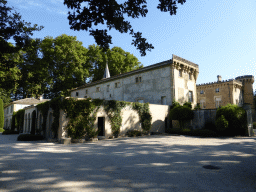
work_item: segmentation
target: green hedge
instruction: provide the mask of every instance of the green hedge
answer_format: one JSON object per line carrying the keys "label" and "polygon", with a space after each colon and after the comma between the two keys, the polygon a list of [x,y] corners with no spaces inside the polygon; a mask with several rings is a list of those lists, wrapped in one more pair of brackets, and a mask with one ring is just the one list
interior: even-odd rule
{"label": "green hedge", "polygon": [[130,130],[126,132],[126,134],[128,137],[132,137],[141,136],[142,134],[142,132],[137,130]]}
{"label": "green hedge", "polygon": [[0,128],[0,133],[4,132],[4,129],[2,128]]}
{"label": "green hedge", "polygon": [[22,134],[18,136],[17,141],[31,141],[44,140],[44,137],[42,135],[38,135],[26,134]]}
{"label": "green hedge", "polygon": [[171,134],[187,135],[192,136],[208,137],[218,137],[219,135],[215,132],[211,130],[203,129],[189,130],[191,129],[172,129],[168,132]]}
{"label": "green hedge", "polygon": [[18,131],[10,130],[3,130],[5,131],[1,134],[4,135],[15,134],[19,134],[19,132]]}

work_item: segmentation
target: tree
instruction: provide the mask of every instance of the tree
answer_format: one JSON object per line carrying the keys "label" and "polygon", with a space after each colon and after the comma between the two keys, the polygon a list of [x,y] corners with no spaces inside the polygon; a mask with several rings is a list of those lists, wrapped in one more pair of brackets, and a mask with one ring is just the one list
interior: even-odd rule
{"label": "tree", "polygon": [[4,110],[3,101],[4,100],[0,99],[0,128],[3,128],[4,126]]}
{"label": "tree", "polygon": [[119,75],[119,74],[123,73],[142,68],[143,66],[139,61],[134,55],[124,51],[122,48],[118,47],[114,47],[105,51],[98,46],[92,45],[91,44],[88,48],[88,52],[87,53],[88,59],[87,61],[90,66],[91,64],[90,72],[90,76],[89,81],[93,82],[102,79],[105,71],[106,63],[108,63],[108,65],[111,76]]}
{"label": "tree", "polygon": [[45,37],[40,46],[42,54],[42,65],[45,66],[41,69],[46,72],[49,76],[47,81],[49,89],[50,94],[49,95],[50,98],[55,97],[59,95],[68,95],[68,90],[82,85],[85,83],[85,79],[89,76],[89,70],[90,66],[87,63],[87,56],[86,54],[88,50],[82,46],[82,42],[76,40],[76,37],[63,34],[63,35],[59,36],[54,39],[51,37]]}
{"label": "tree", "polygon": [[[113,28],[117,30],[121,33],[129,33],[133,38],[132,43],[136,48],[140,50],[141,56],[145,56],[147,51],[151,51],[154,47],[146,41],[146,39],[142,37],[142,32],[134,32],[130,23],[130,22],[125,20],[125,15],[133,18],[146,17],[147,11],[147,0],[127,0],[123,3],[119,3],[115,0],[102,1],[100,0],[64,0],[64,3],[68,8],[73,9],[73,12],[68,12],[69,16],[68,17],[70,28],[76,30],[84,30],[89,31],[94,38],[97,44],[106,50],[107,50],[112,42],[112,37],[107,34],[107,29],[112,30],[111,29]],[[157,7],[159,9],[163,12],[170,12],[170,15],[176,15],[177,9],[177,3],[183,4],[187,0],[159,0],[159,3]],[[92,24],[96,26],[99,24],[106,24],[108,28],[101,30],[92,28]]]}
{"label": "tree", "polygon": [[10,92],[6,92],[5,90],[0,88],[0,100],[1,98],[3,102],[3,106],[4,106],[10,103],[11,102],[12,102],[11,96]]}
{"label": "tree", "polygon": [[[20,72],[16,65],[17,65],[17,59],[19,59],[18,54],[21,49],[27,46],[27,42],[29,42],[30,38],[29,36],[33,35],[32,31],[37,31],[42,30],[43,26],[37,27],[37,25],[31,26],[31,24],[21,20],[21,16],[17,12],[13,12],[13,8],[6,6],[7,2],[6,0],[0,0],[0,84],[1,88],[3,88],[7,91],[15,89],[18,86],[17,81],[20,77]],[[16,43],[16,47],[7,41],[13,39]]]}

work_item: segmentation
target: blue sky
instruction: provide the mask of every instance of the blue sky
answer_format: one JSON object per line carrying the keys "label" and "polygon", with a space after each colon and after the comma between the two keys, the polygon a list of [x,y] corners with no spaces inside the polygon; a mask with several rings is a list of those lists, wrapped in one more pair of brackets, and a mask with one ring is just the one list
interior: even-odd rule
{"label": "blue sky", "polygon": [[[110,32],[113,44],[109,47],[117,46],[135,55],[144,66],[150,65],[167,60],[171,59],[173,54],[193,62],[199,65],[199,75],[197,80],[197,84],[217,81],[217,75],[221,75],[223,80],[234,78],[243,75],[256,75],[256,0],[189,0],[183,5],[178,5],[177,14],[172,16],[157,9],[158,0],[152,1],[148,1],[148,15],[144,18],[134,19],[128,18],[132,25],[135,32],[140,31],[143,37],[147,38],[148,42],[153,44],[155,48],[145,56],[141,57],[139,51],[131,43],[133,38],[128,34],[121,34],[113,29]],[[75,31],[70,29],[69,22],[67,18],[68,8],[63,4],[64,0],[8,0],[8,4],[14,7],[16,11],[20,13],[23,20],[36,24],[44,26],[43,30],[34,33],[33,38],[43,38],[47,36],[57,37],[62,34],[76,36],[79,41],[83,42],[84,48],[95,43],[94,38],[90,36],[88,31]],[[256,83],[254,83],[254,91],[256,88]]]}

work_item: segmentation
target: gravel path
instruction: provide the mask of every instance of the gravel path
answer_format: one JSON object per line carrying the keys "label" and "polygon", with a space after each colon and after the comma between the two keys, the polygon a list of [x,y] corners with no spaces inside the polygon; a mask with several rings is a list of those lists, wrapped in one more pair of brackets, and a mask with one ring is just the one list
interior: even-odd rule
{"label": "gravel path", "polygon": [[38,142],[20,142],[16,141],[18,135],[4,135],[0,134],[0,191],[6,192],[27,191],[74,191],[78,192],[83,191],[174,191],[245,191],[245,192],[256,191],[256,152],[255,137],[225,138],[221,139],[209,138],[200,138],[185,136],[154,136],[134,138],[125,138],[109,140],[102,140],[95,143],[91,143],[64,145],[42,141]]}

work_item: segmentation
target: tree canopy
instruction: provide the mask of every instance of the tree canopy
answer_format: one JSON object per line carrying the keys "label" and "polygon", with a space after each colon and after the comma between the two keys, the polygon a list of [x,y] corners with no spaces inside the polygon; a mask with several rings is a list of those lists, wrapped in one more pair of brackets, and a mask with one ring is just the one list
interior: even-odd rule
{"label": "tree canopy", "polygon": [[[18,84],[17,82],[20,77],[20,72],[17,67],[17,63],[19,59],[19,55],[18,54],[21,49],[25,47],[30,40],[30,36],[34,34],[31,32],[40,30],[44,27],[40,26],[39,28],[36,23],[33,27],[31,24],[21,20],[21,16],[16,12],[14,12],[13,8],[7,6],[7,0],[0,0],[0,58],[0,87],[5,89],[7,91],[11,90],[16,88]],[[14,47],[8,40],[14,40],[16,44]]]}
{"label": "tree canopy", "polygon": [[[134,32],[134,31],[129,21],[125,20],[125,16],[133,18],[145,17],[148,12],[146,0],[127,0],[123,3],[119,3],[115,0],[101,1],[103,0],[64,0],[64,5],[73,10],[73,12],[68,12],[69,16],[68,17],[70,28],[76,30],[84,30],[89,31],[94,38],[97,44],[105,50],[107,50],[112,42],[112,38],[107,32],[113,28],[122,33],[129,33],[134,38],[131,44],[135,46],[140,52],[142,57],[146,55],[146,51],[150,51],[154,48],[153,45],[148,43],[145,38],[143,38],[141,32]],[[182,4],[186,2],[186,0],[159,0],[158,9],[163,12],[170,12],[170,15],[176,15],[178,3]],[[92,25],[96,26],[99,24],[107,24],[107,29],[94,29]]]}

